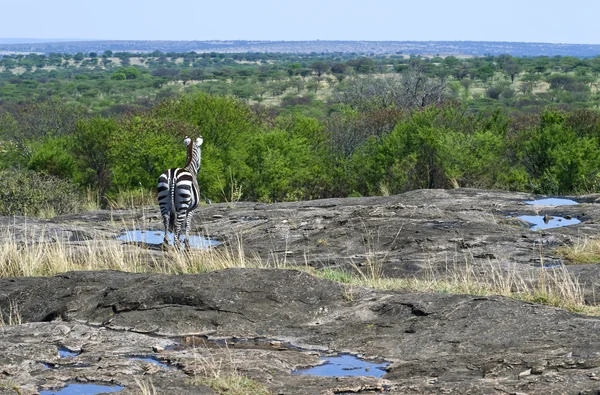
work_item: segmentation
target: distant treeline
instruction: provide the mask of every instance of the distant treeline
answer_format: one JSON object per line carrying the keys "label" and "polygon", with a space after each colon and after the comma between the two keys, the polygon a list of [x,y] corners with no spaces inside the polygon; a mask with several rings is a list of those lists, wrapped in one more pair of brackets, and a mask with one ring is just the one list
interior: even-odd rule
{"label": "distant treeline", "polygon": [[416,70],[425,78],[443,86],[444,96],[489,114],[497,108],[522,112],[537,112],[549,106],[566,110],[582,108],[598,108],[600,97],[600,58],[552,57],[530,57],[520,58],[504,55],[473,58],[408,56],[400,54],[385,56],[359,56],[352,54],[194,53],[156,52],[141,54],[107,51],[100,53],[64,53],[16,55],[0,58],[0,110],[14,111],[19,105],[34,101],[43,101],[53,97],[82,104],[91,112],[104,115],[122,114],[132,110],[147,109],[164,98],[181,94],[200,92],[234,96],[250,104],[262,103],[277,112],[301,112],[306,115],[326,117],[333,103],[362,83],[362,92],[381,91],[383,84],[388,97],[413,88],[395,86],[390,76],[402,78]]}
{"label": "distant treeline", "polygon": [[213,52],[234,53],[247,52],[262,53],[323,54],[340,53],[358,55],[385,55],[402,53],[411,55],[432,54],[480,56],[508,54],[521,57],[546,56],[561,56],[592,57],[600,55],[600,44],[565,44],[510,42],[462,41],[330,41],[326,40],[310,41],[256,41],[236,40],[220,41],[216,40],[206,41],[152,41],[142,40],[74,41],[64,42],[6,43],[0,44],[0,51],[27,53],[31,52],[47,54],[53,53],[102,52],[108,50],[122,52],[145,53],[157,50],[165,52]]}

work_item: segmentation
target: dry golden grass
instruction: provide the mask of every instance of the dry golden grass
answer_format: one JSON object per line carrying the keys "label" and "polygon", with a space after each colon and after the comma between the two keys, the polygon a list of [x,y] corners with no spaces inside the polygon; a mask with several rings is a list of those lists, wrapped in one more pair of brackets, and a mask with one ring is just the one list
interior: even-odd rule
{"label": "dry golden grass", "polygon": [[139,390],[139,394],[142,395],[156,395],[157,393],[151,379],[146,379],[148,380],[135,378],[135,381],[137,386]]}
{"label": "dry golden grass", "polygon": [[18,241],[13,232],[6,230],[1,235],[3,242],[0,246],[0,277],[15,277],[48,276],[63,272],[75,270],[116,270],[135,273],[144,272],[172,274],[185,274],[200,273],[233,267],[263,267],[267,266],[260,259],[246,256],[240,241],[235,245],[203,250],[193,249],[182,251],[170,248],[163,253],[154,253],[144,248],[128,244],[112,239],[98,239],[72,243],[67,243],[60,241],[48,242],[49,236],[43,233],[37,234],[30,234]]}
{"label": "dry golden grass", "polygon": [[[600,307],[585,305],[582,287],[578,280],[564,267],[552,268],[529,268],[524,270],[521,265],[508,263],[502,268],[491,264],[475,266],[472,258],[467,254],[450,262],[444,270],[438,271],[431,269],[427,275],[420,278],[401,279],[384,277],[382,260],[386,258],[373,253],[368,241],[364,247],[367,251],[365,264],[361,266],[350,261],[351,271],[328,270],[315,270],[306,266],[292,266],[284,259],[276,259],[277,255],[266,261],[245,252],[241,238],[230,244],[204,250],[196,249],[181,251],[171,248],[164,252],[154,251],[110,239],[99,239],[75,243],[47,242],[49,234],[32,234],[18,240],[10,230],[4,230],[0,247],[0,277],[48,276],[67,271],[78,270],[118,270],[128,272],[140,272],[174,274],[194,274],[235,267],[248,268],[285,268],[305,270],[316,276],[345,284],[387,290],[402,290],[414,292],[428,292],[477,295],[502,295],[520,300],[544,304],[592,315],[600,315]],[[600,250],[600,242],[591,240],[573,248]],[[14,309],[13,315],[3,317],[4,324],[19,323],[18,309]],[[375,240],[377,234],[369,234],[366,240]]]}
{"label": "dry golden grass", "polygon": [[272,393],[262,384],[243,375],[239,370],[236,362],[230,350],[226,347],[215,350],[214,351],[208,348],[199,349],[193,348],[195,361],[193,371],[193,383],[207,386],[218,394],[237,395],[245,395],[249,394],[258,395],[268,395]]}
{"label": "dry golden grass", "polygon": [[[130,191],[124,191],[117,193],[117,195],[108,201],[108,204],[111,209],[134,208],[155,207],[157,199],[156,192],[142,188],[138,188]],[[88,199],[89,202],[92,199]]]}
{"label": "dry golden grass", "polygon": [[17,303],[9,302],[8,311],[0,310],[0,327],[10,325],[18,325],[22,324],[22,320]]}
{"label": "dry golden grass", "polygon": [[194,379],[194,383],[205,385],[210,388],[218,394],[235,395],[268,395],[272,393],[264,386],[260,383],[247,377],[234,374],[232,375],[220,375],[217,377],[201,377],[199,376]]}
{"label": "dry golden grass", "polygon": [[23,394],[23,393],[20,387],[13,379],[9,378],[0,378],[0,390],[7,390],[15,393],[19,395]]}
{"label": "dry golden grass", "polygon": [[346,284],[384,290],[401,290],[411,292],[424,292],[477,295],[500,295],[519,300],[547,305],[595,316],[600,315],[600,306],[587,305],[584,298],[584,290],[578,279],[563,266],[554,268],[530,267],[523,269],[520,264],[508,263],[501,269],[489,262],[483,266],[474,266],[472,257],[465,253],[461,262],[455,260],[446,266],[443,271],[431,268],[425,276],[418,278],[385,278],[382,273],[382,264],[372,255],[367,254],[366,265],[362,266],[351,264],[352,272],[345,271],[325,270],[313,273],[318,276]]}

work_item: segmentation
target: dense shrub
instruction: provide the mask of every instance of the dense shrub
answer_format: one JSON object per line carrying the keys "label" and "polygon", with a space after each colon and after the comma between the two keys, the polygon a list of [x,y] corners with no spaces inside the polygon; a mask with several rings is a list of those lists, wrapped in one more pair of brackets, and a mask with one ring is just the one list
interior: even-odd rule
{"label": "dense shrub", "polygon": [[444,188],[454,185],[477,187],[502,187],[506,182],[506,172],[509,166],[505,156],[504,136],[507,128],[506,120],[498,116],[485,119],[466,115],[460,107],[448,106],[440,108],[431,107],[421,112],[415,112],[407,119],[398,123],[394,130],[380,138],[373,137],[352,156],[350,163],[351,172],[356,175],[353,189],[365,195],[378,193],[382,186],[392,193],[418,188]]}
{"label": "dense shrub", "polygon": [[522,132],[516,137],[515,150],[521,163],[526,169],[530,177],[531,189],[540,193],[554,194],[561,193],[595,192],[598,188],[598,181],[600,170],[600,148],[598,140],[593,129],[585,133],[580,127],[576,130],[572,126],[578,126],[573,118],[564,113],[553,111],[547,111],[541,115],[539,125]]}
{"label": "dense shrub", "polygon": [[269,202],[295,200],[312,199],[326,196],[331,183],[326,143],[326,136],[323,126],[316,120],[300,116],[282,118],[278,120],[277,128],[257,134],[250,141],[248,147],[247,165],[252,171],[248,180],[247,198]]}
{"label": "dense shrub", "polygon": [[162,171],[174,167],[184,167],[186,157],[186,149],[183,140],[186,135],[193,136],[199,135],[197,129],[191,125],[180,122],[161,119],[145,116],[131,116],[118,124],[119,131],[114,137],[109,148],[111,163],[111,185],[114,190],[129,190],[141,187],[148,189],[155,188],[158,178]]}
{"label": "dense shrub", "polygon": [[78,212],[81,207],[81,198],[76,186],[70,182],[53,176],[44,176],[32,171],[18,170],[2,170],[0,174],[0,215],[20,215],[37,216],[43,214],[64,214]]}

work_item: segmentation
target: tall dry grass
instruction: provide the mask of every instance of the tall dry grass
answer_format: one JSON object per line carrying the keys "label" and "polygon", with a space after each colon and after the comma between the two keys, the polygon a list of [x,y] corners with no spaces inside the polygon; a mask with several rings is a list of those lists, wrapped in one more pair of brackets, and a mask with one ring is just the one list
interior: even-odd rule
{"label": "tall dry grass", "polygon": [[430,267],[425,275],[418,278],[387,278],[373,273],[380,273],[381,263],[369,259],[365,268],[352,264],[354,272],[337,274],[328,273],[328,277],[337,281],[355,285],[385,290],[402,290],[414,292],[426,292],[477,295],[500,295],[524,301],[553,306],[590,315],[600,315],[600,307],[588,305],[584,297],[584,289],[578,278],[565,267],[536,267],[528,266],[524,268],[523,264],[507,262],[503,266],[488,261],[482,265],[475,265],[472,256],[466,252],[459,261],[456,257],[441,270]]}
{"label": "tall dry grass", "polygon": [[200,273],[233,267],[253,267],[257,268],[267,266],[259,259],[245,254],[240,240],[237,244],[204,250],[196,249],[181,251],[171,248],[164,252],[154,251],[113,239],[98,239],[69,243],[60,240],[52,242],[52,235],[42,232],[18,237],[9,229],[5,229],[0,236],[0,277],[12,277],[49,276],[66,271],[81,270],[115,270],[138,273],[142,272],[172,274],[187,274]]}
{"label": "tall dry grass", "polygon": [[[241,237],[230,244],[204,250],[196,249],[179,251],[172,248],[166,251],[155,251],[111,239],[100,239],[70,243],[60,241],[48,242],[52,235],[42,232],[18,238],[10,228],[5,228],[0,236],[0,277],[48,276],[67,271],[78,270],[116,270],[139,273],[188,274],[201,273],[234,267],[249,268],[288,268],[305,270],[316,276],[345,284],[379,289],[478,295],[501,295],[521,300],[554,306],[591,315],[600,315],[600,308],[586,305],[582,284],[565,268],[535,268],[507,262],[504,266],[489,262],[483,265],[475,265],[472,257],[467,252],[462,256],[456,256],[441,270],[430,269],[423,277],[406,279],[386,278],[383,270],[385,255],[377,255],[372,248],[376,235],[372,234],[366,237],[365,247],[367,251],[365,264],[359,265],[354,262],[349,262],[350,269],[345,271],[328,269],[315,270],[305,266],[291,266],[284,258],[278,259],[276,254],[266,261],[245,252]],[[15,315],[10,321],[18,320]]]}

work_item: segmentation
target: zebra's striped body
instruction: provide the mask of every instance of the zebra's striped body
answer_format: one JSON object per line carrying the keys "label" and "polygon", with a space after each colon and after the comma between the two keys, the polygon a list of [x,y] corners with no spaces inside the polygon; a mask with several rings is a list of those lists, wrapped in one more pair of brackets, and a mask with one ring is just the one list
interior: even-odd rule
{"label": "zebra's striped body", "polygon": [[172,228],[174,235],[174,242],[176,246],[180,244],[180,235],[183,227],[185,244],[189,246],[189,228],[194,211],[198,205],[200,196],[197,178],[197,174],[200,167],[201,153],[200,147],[203,141],[202,137],[197,138],[193,145],[190,139],[186,137],[185,142],[187,146],[187,159],[185,168],[172,168],[167,170],[160,175],[158,183],[158,200],[165,230],[165,234],[163,243],[168,246],[168,231]]}

